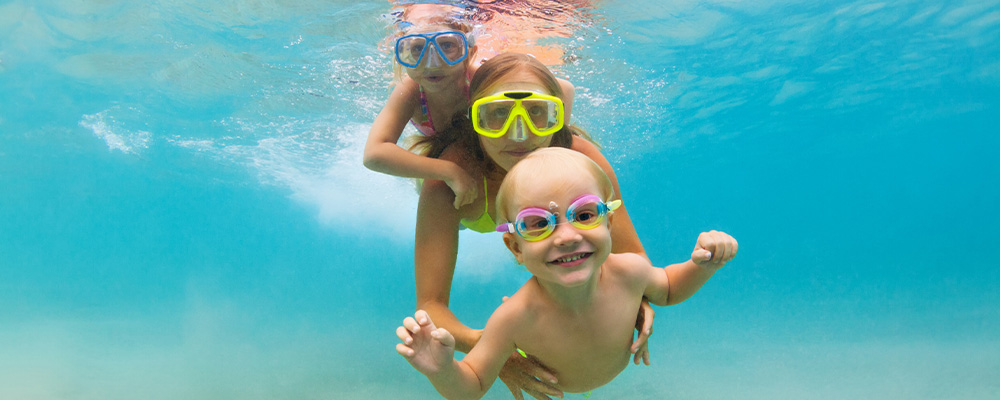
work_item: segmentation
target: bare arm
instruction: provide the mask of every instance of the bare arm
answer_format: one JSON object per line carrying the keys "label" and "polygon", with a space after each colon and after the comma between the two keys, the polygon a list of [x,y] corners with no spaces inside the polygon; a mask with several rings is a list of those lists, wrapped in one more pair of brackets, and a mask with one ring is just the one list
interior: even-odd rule
{"label": "bare arm", "polygon": [[394,88],[385,106],[374,121],[365,146],[363,160],[364,165],[371,170],[391,175],[403,177],[442,180],[456,193],[460,194],[453,203],[455,207],[471,202],[472,190],[474,183],[464,169],[451,161],[426,157],[411,152],[397,145],[399,139],[406,124],[410,119],[419,103],[416,99],[418,88],[416,82],[406,78]]}
{"label": "bare arm", "polygon": [[517,328],[517,316],[520,309],[505,303],[491,316],[482,339],[462,361],[455,361],[454,356],[455,337],[447,330],[437,327],[430,316],[422,310],[418,310],[413,317],[407,317],[396,332],[402,343],[397,344],[397,351],[407,359],[417,370],[426,375],[441,395],[448,399],[479,399],[486,393],[495,381],[509,354],[514,350],[512,334]]}
{"label": "bare arm", "polygon": [[458,242],[459,211],[450,206],[455,196],[442,181],[430,180],[424,182],[418,205],[415,244],[415,272],[417,307],[427,311],[439,327],[445,328],[455,336],[457,350],[467,353],[479,339],[480,331],[471,329],[460,322],[449,308],[451,286],[457,258]]}
{"label": "bare arm", "polygon": [[[622,207],[615,211],[612,218],[611,232],[612,238],[612,253],[636,253],[648,259],[634,226],[629,216],[625,201]],[[617,178],[610,164],[593,143],[575,136],[571,148],[588,156],[601,167],[611,180],[615,192],[620,199],[624,198],[619,186]]]}
{"label": "bare arm", "polygon": [[690,259],[685,262],[668,266],[662,270],[656,269],[651,270],[645,296],[651,303],[662,306],[678,304],[688,299],[702,287],[717,271],[734,258],[738,249],[738,243],[730,235],[716,231],[700,233],[697,243]]}

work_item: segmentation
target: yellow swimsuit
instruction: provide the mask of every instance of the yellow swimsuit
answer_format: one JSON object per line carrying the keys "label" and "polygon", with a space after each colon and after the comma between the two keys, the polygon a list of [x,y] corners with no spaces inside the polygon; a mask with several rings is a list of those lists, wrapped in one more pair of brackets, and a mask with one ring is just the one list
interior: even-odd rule
{"label": "yellow swimsuit", "polygon": [[496,232],[496,224],[492,219],[488,212],[489,208],[488,197],[488,190],[486,184],[486,179],[484,176],[484,203],[485,205],[483,213],[480,217],[474,220],[463,219],[459,222],[467,228],[477,232],[484,233]]}

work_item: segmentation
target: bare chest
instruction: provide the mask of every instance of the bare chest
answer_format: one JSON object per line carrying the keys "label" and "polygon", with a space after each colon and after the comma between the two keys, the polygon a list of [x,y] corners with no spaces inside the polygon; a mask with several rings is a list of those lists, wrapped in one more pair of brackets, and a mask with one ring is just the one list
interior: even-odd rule
{"label": "bare chest", "polygon": [[581,315],[557,315],[540,318],[529,331],[521,335],[516,343],[523,351],[536,357],[556,372],[561,390],[569,392],[584,392],[608,383],[626,367],[630,359],[629,349],[633,340],[635,323],[641,298],[627,299],[616,296],[595,301],[592,311]]}

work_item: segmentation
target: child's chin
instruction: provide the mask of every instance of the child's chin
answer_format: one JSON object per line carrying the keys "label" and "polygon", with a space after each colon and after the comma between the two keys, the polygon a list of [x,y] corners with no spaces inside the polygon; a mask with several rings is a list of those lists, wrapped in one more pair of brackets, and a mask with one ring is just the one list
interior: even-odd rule
{"label": "child's chin", "polygon": [[593,269],[584,267],[569,271],[565,271],[559,275],[559,280],[562,285],[568,287],[574,287],[586,284],[594,275]]}

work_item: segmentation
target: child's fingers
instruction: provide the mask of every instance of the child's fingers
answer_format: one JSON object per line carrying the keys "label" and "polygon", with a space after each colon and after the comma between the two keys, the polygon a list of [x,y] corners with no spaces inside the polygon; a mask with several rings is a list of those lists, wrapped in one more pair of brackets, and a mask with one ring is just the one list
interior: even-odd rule
{"label": "child's fingers", "polygon": [[402,343],[407,345],[412,344],[413,339],[408,330],[404,326],[399,326],[396,331],[398,337],[402,342]]}
{"label": "child's fingers", "polygon": [[475,200],[476,196],[476,192],[472,189],[459,193],[456,193],[456,197],[454,203],[454,208],[458,209],[465,205],[470,204]]}
{"label": "child's fingers", "polygon": [[703,248],[697,248],[692,252],[691,258],[695,263],[700,264],[704,264],[710,262],[713,256],[712,252],[707,250]]}
{"label": "child's fingers", "polygon": [[449,347],[455,347],[455,338],[450,332],[443,328],[439,328],[430,333],[432,337],[437,340],[443,345]]}
{"label": "child's fingers", "polygon": [[633,354],[636,354],[642,347],[647,345],[647,342],[652,333],[652,328],[655,312],[646,299],[644,298],[641,303],[636,325],[638,335],[630,349]]}
{"label": "child's fingers", "polygon": [[410,332],[414,334],[419,332],[420,328],[414,317],[406,317],[403,322],[403,327]]}
{"label": "child's fingers", "polygon": [[643,363],[647,366],[651,365],[650,362],[649,357],[650,355],[647,347],[642,353],[642,355]]}
{"label": "child's fingers", "polygon": [[429,315],[426,311],[422,310],[417,310],[414,316],[414,318],[420,326],[428,326],[434,329],[433,324]]}
{"label": "child's fingers", "polygon": [[408,359],[413,357],[415,353],[414,350],[407,346],[401,343],[396,344],[396,349],[399,354]]}
{"label": "child's fingers", "polygon": [[646,365],[649,365],[649,352],[645,350],[643,350],[636,353],[632,357],[632,363],[636,365],[639,365],[639,361],[645,360],[646,361]]}
{"label": "child's fingers", "polygon": [[[522,369],[528,374],[536,378],[547,386],[551,383],[557,383],[557,379],[553,372],[549,370],[535,358],[524,358],[518,355],[518,362],[522,364]],[[536,388],[535,390],[540,390]]]}

